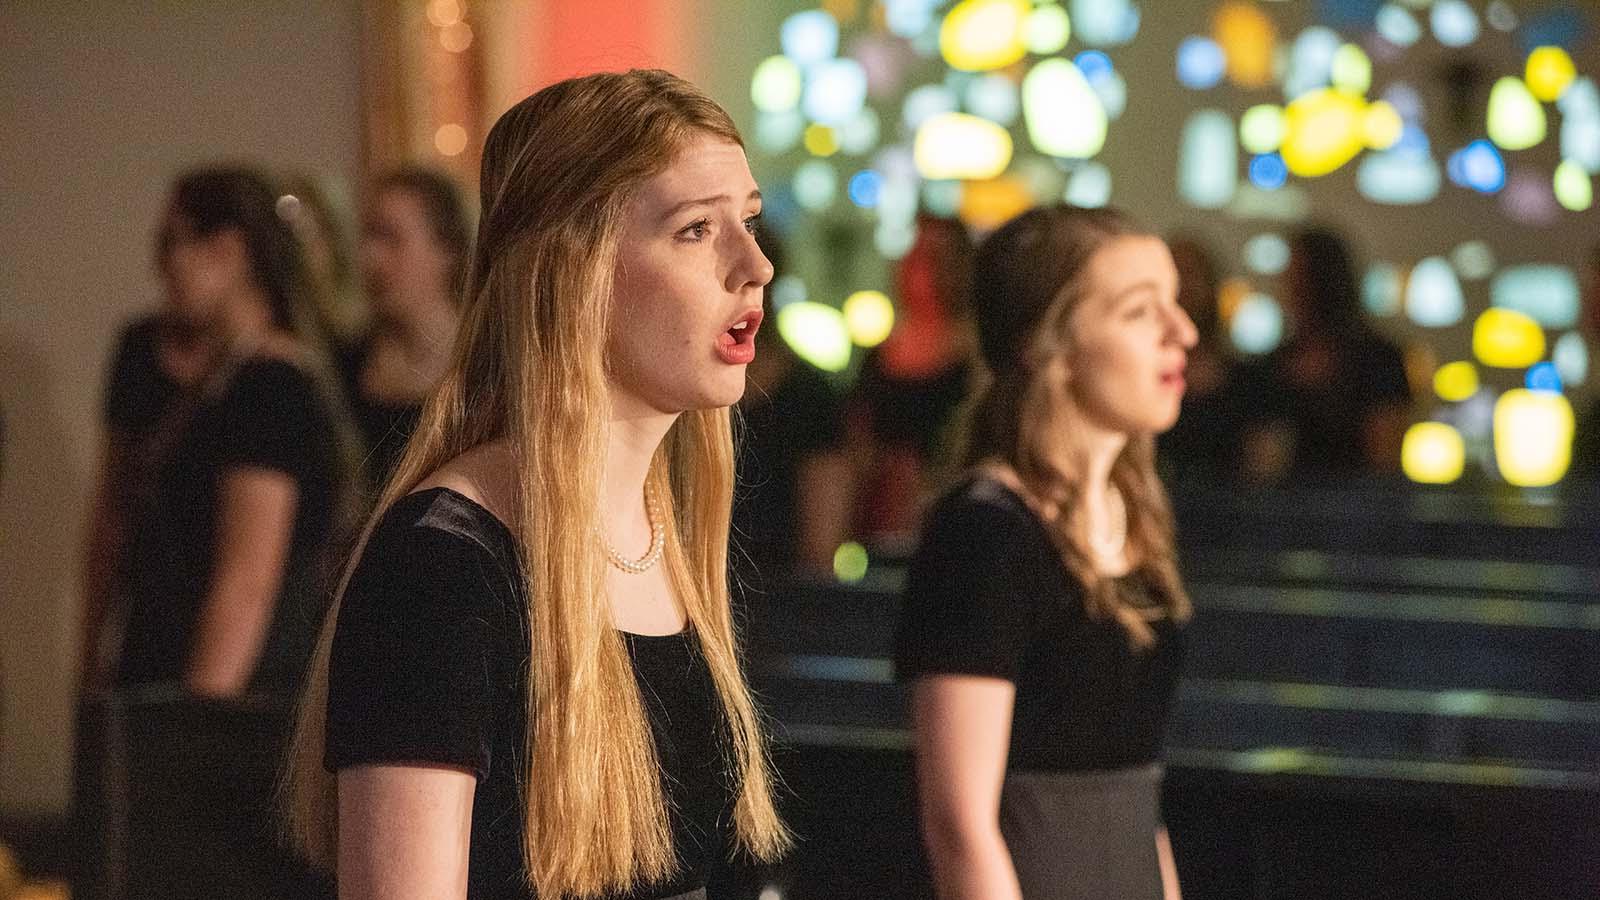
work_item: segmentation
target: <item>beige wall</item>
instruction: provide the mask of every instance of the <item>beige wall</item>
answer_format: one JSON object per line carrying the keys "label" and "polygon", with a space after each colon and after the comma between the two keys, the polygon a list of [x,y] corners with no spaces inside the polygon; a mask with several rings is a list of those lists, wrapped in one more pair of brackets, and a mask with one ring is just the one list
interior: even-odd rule
{"label": "beige wall", "polygon": [[148,249],[168,182],[182,167],[218,158],[256,161],[348,179],[356,174],[359,140],[358,0],[274,0],[270,2],[28,2],[0,9],[0,95],[6,131],[0,145],[0,400],[6,415],[3,481],[0,485],[0,814],[60,813],[69,798],[77,546],[99,440],[98,405],[104,366],[120,323],[156,299]]}

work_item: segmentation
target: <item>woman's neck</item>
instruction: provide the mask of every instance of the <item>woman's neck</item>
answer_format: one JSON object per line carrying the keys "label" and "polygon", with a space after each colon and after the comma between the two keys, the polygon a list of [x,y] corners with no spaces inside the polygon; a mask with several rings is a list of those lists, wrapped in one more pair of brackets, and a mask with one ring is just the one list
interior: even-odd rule
{"label": "woman's neck", "polygon": [[1127,445],[1129,437],[1123,433],[1101,429],[1085,423],[1085,428],[1079,436],[1078,447],[1080,470],[1083,474],[1079,506],[1075,513],[1084,548],[1095,569],[1102,575],[1115,577],[1126,573],[1131,566],[1126,545],[1128,527],[1127,512],[1120,494],[1112,483],[1111,474],[1115,462]]}
{"label": "woman's neck", "polygon": [[647,545],[651,526],[645,505],[644,488],[656,451],[675,421],[676,416],[642,408],[643,404],[627,403],[614,413],[610,423],[604,475],[601,517],[602,523],[618,548],[639,546],[641,535]]}
{"label": "woman's neck", "polygon": [[248,354],[272,338],[277,329],[272,317],[270,305],[264,293],[253,287],[246,287],[224,302],[216,315],[202,331],[202,340],[219,355]]}
{"label": "woman's neck", "polygon": [[407,314],[381,316],[375,324],[378,331],[386,338],[402,346],[409,356],[427,356],[449,352],[459,321],[457,313],[447,300],[440,298],[435,301],[407,304]]}

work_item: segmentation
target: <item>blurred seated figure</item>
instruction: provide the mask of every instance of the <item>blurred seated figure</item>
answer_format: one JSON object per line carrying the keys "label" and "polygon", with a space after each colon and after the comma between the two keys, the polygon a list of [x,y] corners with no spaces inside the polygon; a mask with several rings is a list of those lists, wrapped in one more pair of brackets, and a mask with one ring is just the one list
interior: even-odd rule
{"label": "blurred seated figure", "polygon": [[1165,476],[1174,484],[1197,481],[1210,482],[1226,477],[1237,465],[1237,446],[1240,424],[1235,381],[1236,360],[1229,349],[1218,308],[1218,276],[1214,257],[1197,237],[1179,236],[1167,242],[1179,275],[1178,303],[1196,326],[1199,342],[1189,350],[1185,375],[1186,387],[1177,424],[1157,438],[1158,457]]}
{"label": "blurred seated figure", "polygon": [[340,363],[353,411],[366,443],[367,456],[363,468],[368,490],[374,492],[388,479],[416,425],[423,402],[450,364],[461,299],[459,295],[470,248],[472,223],[458,187],[448,176],[430,169],[404,167],[377,180],[366,208],[360,247],[361,265],[370,305],[370,330],[364,340],[345,354]]}
{"label": "blurred seated figure", "polygon": [[1240,461],[1245,479],[1256,483],[1302,482],[1399,471],[1400,449],[1410,418],[1412,400],[1401,351],[1364,320],[1356,269],[1344,239],[1330,229],[1308,228],[1292,235],[1283,301],[1287,341],[1264,359],[1241,368],[1239,398],[1243,414]]}
{"label": "blurred seated figure", "polygon": [[86,699],[105,687],[116,691],[109,731],[85,730],[81,773],[112,772],[124,810],[84,802],[82,812],[118,818],[109,827],[126,830],[125,888],[130,896],[285,896],[296,869],[273,853],[271,799],[288,718],[326,604],[325,550],[346,520],[353,455],[303,264],[300,246],[280,208],[278,191],[254,169],[218,167],[192,170],[175,182],[155,252],[167,299],[162,313],[131,328],[118,354],[107,395],[109,434],[100,510],[111,511],[113,522],[91,524],[91,554],[110,543],[114,569],[88,581],[85,615]]}
{"label": "blurred seated figure", "polygon": [[888,339],[869,353],[847,406],[848,441],[857,477],[855,534],[875,543],[909,541],[918,528],[931,485],[954,460],[954,427],[973,378],[976,341],[969,306],[973,244],[961,221],[923,215],[918,217],[916,239],[895,272],[896,323]]}
{"label": "blurred seated figure", "polygon": [[[852,507],[852,473],[844,451],[842,397],[824,374],[799,358],[779,336],[769,283],[766,319],[756,334],[757,354],[747,369],[748,386],[738,406],[737,470],[731,554],[742,579],[763,587],[788,574],[820,576],[831,572],[834,551],[848,537]],[[784,253],[780,241],[769,229],[758,233],[758,243],[778,274],[783,273]],[[742,571],[745,560],[753,565],[754,573]]]}

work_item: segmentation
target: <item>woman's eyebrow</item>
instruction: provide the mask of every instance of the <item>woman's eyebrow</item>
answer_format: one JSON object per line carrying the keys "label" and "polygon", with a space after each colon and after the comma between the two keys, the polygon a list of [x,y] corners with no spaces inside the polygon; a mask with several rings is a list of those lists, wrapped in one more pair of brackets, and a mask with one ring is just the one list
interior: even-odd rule
{"label": "woman's eyebrow", "polygon": [[1159,284],[1151,279],[1146,279],[1124,287],[1114,293],[1111,297],[1112,303],[1119,303],[1136,293],[1143,292],[1152,292],[1159,289]]}
{"label": "woman's eyebrow", "polygon": [[[668,208],[662,215],[662,219],[669,219],[688,209],[705,206],[714,206],[732,201],[731,195],[725,193],[706,197],[682,201]],[[752,190],[745,202],[761,199],[761,194],[759,190]]]}

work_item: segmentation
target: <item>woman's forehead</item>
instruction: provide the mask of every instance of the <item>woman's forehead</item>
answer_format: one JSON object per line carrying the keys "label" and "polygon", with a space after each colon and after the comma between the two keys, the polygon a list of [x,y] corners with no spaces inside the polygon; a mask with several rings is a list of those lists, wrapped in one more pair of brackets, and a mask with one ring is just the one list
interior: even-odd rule
{"label": "woman's forehead", "polygon": [[685,201],[723,196],[741,200],[757,188],[743,150],[737,143],[711,135],[701,135],[690,139],[667,166],[644,184],[639,197],[647,204],[666,208]]}
{"label": "woman's forehead", "polygon": [[1090,282],[1089,287],[1096,292],[1116,295],[1147,282],[1162,285],[1176,280],[1176,268],[1166,244],[1158,237],[1142,235],[1125,235],[1113,238],[1096,251],[1090,259],[1085,273]]}

